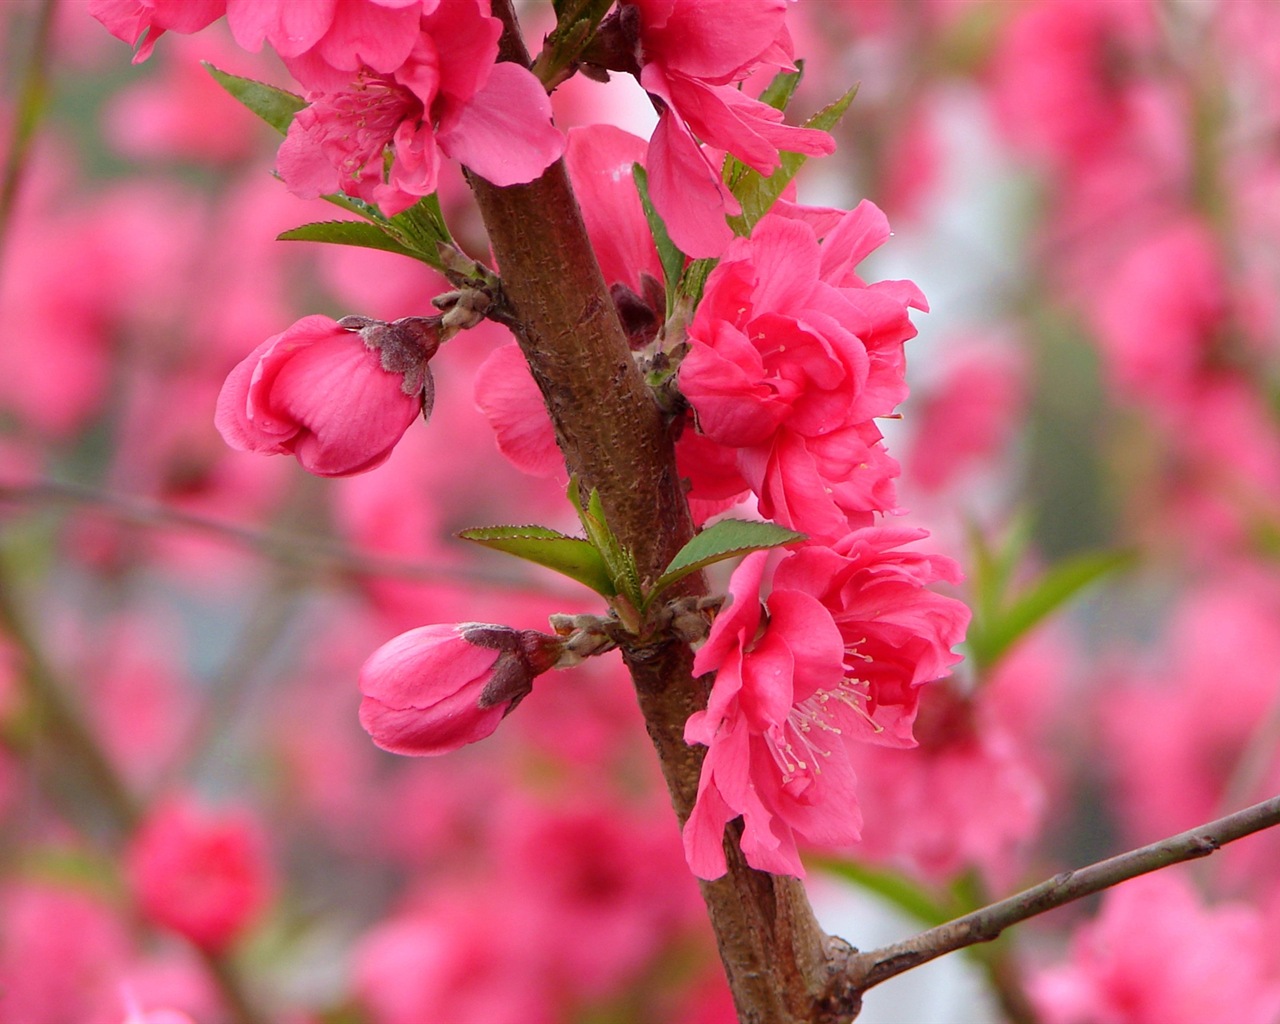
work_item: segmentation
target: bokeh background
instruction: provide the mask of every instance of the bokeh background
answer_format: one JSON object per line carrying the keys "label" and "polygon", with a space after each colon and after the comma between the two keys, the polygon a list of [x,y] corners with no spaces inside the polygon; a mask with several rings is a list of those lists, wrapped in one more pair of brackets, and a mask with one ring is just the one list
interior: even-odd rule
{"label": "bokeh background", "polygon": [[[733,1019],[710,934],[625,674],[612,657],[545,678],[494,738],[444,759],[400,759],[376,750],[356,721],[356,671],[375,646],[413,625],[471,620],[542,629],[550,612],[595,610],[583,593],[549,574],[455,540],[465,527],[526,520],[572,529],[562,481],[525,477],[502,458],[474,396],[475,370],[507,334],[489,323],[450,342],[436,358],[437,408],[377,471],[341,481],[311,478],[292,460],[230,452],[213,429],[213,405],[224,375],[255,346],[305,314],[421,315],[445,284],[428,269],[388,254],[275,240],[279,232],[336,212],[292,197],[271,174],[278,137],[224,93],[198,63],[287,86],[273,56],[239,51],[218,24],[194,37],[169,34],[142,66],[74,0],[0,3],[0,952],[0,1023],[118,1024],[130,1006],[179,1009],[197,1019],[319,1024],[715,1024]],[[789,23],[806,74],[791,108],[796,121],[860,82],[834,156],[801,172],[801,200],[848,207],[870,197],[896,228],[868,276],[915,279],[933,304],[908,352],[911,397],[884,432],[902,466],[901,503],[965,569],[975,621],[965,665],[925,696],[915,751],[868,750],[860,769],[865,841],[852,851],[813,851],[810,871],[823,922],[866,949],[1052,874],[1192,826],[1277,792],[1280,768],[1280,5],[1263,0],[799,0]],[[1264,834],[1201,863],[1072,907],[868,999],[867,1021],[1273,1024],[1280,1016],[1280,848]],[[646,136],[655,119],[637,85],[572,80],[553,97],[560,127],[606,121]],[[453,234],[477,257],[487,253],[482,228],[455,167],[440,192]],[[531,43],[548,27],[549,3],[521,7]]]}

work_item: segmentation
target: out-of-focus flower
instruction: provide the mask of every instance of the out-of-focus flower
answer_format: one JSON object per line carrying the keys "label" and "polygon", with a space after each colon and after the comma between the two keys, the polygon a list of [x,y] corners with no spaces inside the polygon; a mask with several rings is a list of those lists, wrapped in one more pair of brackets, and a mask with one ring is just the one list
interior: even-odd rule
{"label": "out-of-focus flower", "polygon": [[384,461],[414,419],[430,405],[428,362],[438,343],[438,334],[425,317],[382,326],[366,320],[359,334],[322,315],[304,318],[257,347],[229,375],[218,398],[215,424],[230,448],[264,454],[294,454],[305,469],[320,476],[344,476],[373,469]]}
{"label": "out-of-focus flower", "polygon": [[1048,1024],[1230,1024],[1273,1021],[1280,1012],[1280,980],[1268,966],[1268,935],[1264,920],[1255,908],[1235,902],[1206,908],[1186,881],[1169,869],[1126,882],[1107,893],[1099,918],[1079,930],[1071,944],[1071,962],[1033,977],[1030,991],[1039,1013]]}
{"label": "out-of-focus flower", "polygon": [[532,631],[519,631],[493,623],[433,624],[408,631],[380,647],[361,668],[359,686],[363,696],[359,714],[361,724],[379,746],[394,753],[410,755],[434,755],[446,753],[488,736],[530,691],[535,677],[553,666],[561,654],[559,639]]}
{"label": "out-of-focus flower", "polygon": [[201,948],[214,952],[226,949],[254,923],[268,903],[272,886],[264,841],[256,822],[244,811],[211,812],[186,799],[172,799],[157,805],[133,840],[127,854],[128,879],[141,913],[153,922],[181,934]]}

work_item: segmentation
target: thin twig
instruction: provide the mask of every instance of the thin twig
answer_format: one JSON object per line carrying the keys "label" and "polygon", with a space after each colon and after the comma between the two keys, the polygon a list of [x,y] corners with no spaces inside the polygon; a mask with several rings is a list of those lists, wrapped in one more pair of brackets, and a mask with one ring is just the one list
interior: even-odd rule
{"label": "thin twig", "polygon": [[1280,823],[1280,795],[1215,821],[1075,871],[1062,873],[1014,896],[921,933],[905,941],[851,957],[847,970],[851,987],[861,992],[947,953],[979,943],[992,941],[1010,926],[1138,876],[1178,863],[1208,856],[1226,844]]}
{"label": "thin twig", "polygon": [[[532,585],[514,575],[467,566],[435,566],[394,559],[359,551],[323,537],[290,535],[272,531],[260,530],[178,509],[156,501],[116,494],[85,485],[44,479],[30,484],[0,483],[0,503],[25,504],[63,504],[87,507],[140,526],[180,530],[194,530],[228,542],[284,564],[314,574],[326,573],[435,582],[448,581],[495,588],[525,590]],[[546,593],[546,586],[539,582],[539,593]]]}

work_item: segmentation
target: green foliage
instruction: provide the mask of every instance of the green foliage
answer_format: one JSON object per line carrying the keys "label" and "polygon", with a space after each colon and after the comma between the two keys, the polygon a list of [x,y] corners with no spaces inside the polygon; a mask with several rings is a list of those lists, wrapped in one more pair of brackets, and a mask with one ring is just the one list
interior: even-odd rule
{"label": "green foliage", "polygon": [[647,174],[644,168],[637,163],[632,168],[633,176],[652,237],[656,247],[663,270],[666,299],[666,317],[670,317],[674,309],[687,257],[673,243],[661,218],[654,207],[649,194]]}
{"label": "green foliage", "polygon": [[[757,222],[767,213],[808,158],[802,154],[781,152],[780,165],[770,176],[766,177],[731,157],[725,158],[724,179],[743,208],[742,215],[727,218],[735,233],[741,236],[749,235]],[[854,86],[842,96],[805,122],[804,127],[828,131],[836,126],[852,102],[858,87]]]}
{"label": "green foliage", "polygon": [[662,591],[681,579],[714,563],[755,551],[784,545],[805,539],[806,535],[766,522],[727,519],[711,525],[694,537],[678,552],[654,586],[647,599],[651,601]]}
{"label": "green foliage", "polygon": [[307,105],[304,98],[296,94],[259,82],[224,72],[208,62],[203,62],[204,66],[221,86],[232,96],[282,135],[286,134],[295,114]]}
{"label": "green foliage", "polygon": [[418,253],[402,244],[375,224],[358,221],[326,221],[306,224],[279,234],[277,240],[296,241],[313,241],[383,250],[419,259]]}
{"label": "green foliage", "polygon": [[598,491],[592,488],[585,508],[582,503],[576,478],[570,480],[568,494],[582,524],[588,540],[594,545],[603,561],[616,593],[626,597],[633,608],[638,609],[642,603],[639,575],[633,554],[622,546],[608,525]]}
{"label": "green foliage", "polygon": [[464,530],[457,536],[492,549],[505,552],[551,569],[586,586],[607,598],[613,597],[616,591],[604,561],[594,545],[586,539],[572,537],[542,526],[496,526]]}
{"label": "green foliage", "polygon": [[969,655],[979,672],[991,668],[1025,634],[1092,584],[1117,571],[1131,567],[1136,561],[1136,553],[1129,550],[1109,550],[1083,553],[1060,560],[1016,592],[1012,592],[1014,574],[1024,557],[1030,534],[1029,524],[1023,520],[1011,530],[1000,549],[993,549],[976,529],[971,530],[971,580],[974,594],[973,617],[967,636]]}

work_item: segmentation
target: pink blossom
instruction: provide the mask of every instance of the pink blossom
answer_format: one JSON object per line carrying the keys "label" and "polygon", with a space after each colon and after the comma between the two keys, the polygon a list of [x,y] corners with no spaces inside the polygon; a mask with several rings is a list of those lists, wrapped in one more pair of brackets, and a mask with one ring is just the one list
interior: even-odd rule
{"label": "pink blossom", "polygon": [[844,652],[845,688],[860,710],[853,719],[851,736],[889,746],[914,746],[912,726],[917,712],[921,685],[944,676],[961,658],[950,649],[962,641],[971,614],[962,602],[926,589],[935,582],[957,583],[961,578],[958,565],[948,557],[907,550],[902,546],[929,536],[926,530],[906,528],[868,528],[853,531],[829,548],[811,545],[792,553],[779,564],[773,585],[812,595],[828,610],[841,634]]}
{"label": "pink blossom", "polygon": [[344,476],[373,469],[385,460],[410,424],[423,412],[429,372],[426,366],[437,340],[430,330],[416,322],[396,334],[403,346],[371,348],[367,326],[364,337],[325,316],[304,317],[282,333],[265,340],[230,373],[218,398],[215,424],[230,448],[264,454],[294,454],[305,469],[320,476]]}
{"label": "pink blossom", "polygon": [[[566,140],[550,123],[551,108],[542,86],[528,70],[511,63],[495,63],[501,22],[484,14],[479,0],[441,4],[421,19],[421,28],[405,61],[385,72],[363,65],[336,82],[327,78],[308,93],[309,106],[297,114],[278,155],[278,170],[289,189],[305,199],[341,190],[379,206],[390,216],[436,191],[441,151],[497,186],[530,182],[563,153]],[[389,146],[393,158],[384,176],[384,153]]]}
{"label": "pink blossom", "polygon": [[225,12],[228,0],[89,0],[88,12],[105,26],[111,34],[122,41],[137,48],[133,61],[138,64],[148,58],[160,36],[167,31],[189,34],[205,28]]}
{"label": "pink blossom", "polygon": [[353,985],[373,1024],[424,1024],[428,1021],[455,1024],[552,1024],[565,1019],[564,1009],[534,965],[531,952],[542,939],[513,935],[509,926],[509,902],[520,894],[495,894],[487,889],[460,893],[455,889],[424,905],[405,910],[376,924],[360,941],[352,954]]}
{"label": "pink blossom", "polygon": [[171,1008],[157,1008],[145,1011],[139,1004],[131,988],[125,987],[124,996],[126,1015],[121,1024],[196,1024],[188,1014]]}
{"label": "pink blossom", "polygon": [[379,73],[390,73],[405,62],[417,39],[422,11],[436,6],[439,0],[309,0],[303,4],[292,0],[227,0],[227,20],[236,42],[247,50],[258,52],[264,41],[269,42],[299,81],[309,88],[324,88],[341,82],[364,65]]}
{"label": "pink blossom", "polygon": [[173,799],[157,805],[132,841],[126,857],[130,885],[143,916],[184,936],[203,949],[215,952],[228,948],[260,916],[270,898],[271,882],[264,841],[255,821],[245,811],[212,813],[185,799]]}
{"label": "pink blossom", "polygon": [[379,747],[402,755],[436,755],[446,753],[489,736],[531,689],[533,677],[553,666],[560,653],[556,639],[530,631],[518,632],[505,626],[474,623],[429,625],[413,629],[389,641],[370,656],[360,671],[360,722]]}
{"label": "pink blossom", "polygon": [[730,579],[731,604],[716,617],[708,640],[695,659],[695,672],[717,671],[706,711],[693,714],[686,725],[685,741],[708,745],[697,801],[685,829],[686,854],[693,872],[704,878],[717,877],[726,870],[720,837],[727,820],[743,816],[742,851],[753,868],[803,876],[795,838],[827,846],[844,846],[858,840],[860,823],[850,745],[860,740],[891,746],[910,746],[921,684],[940,677],[959,659],[949,648],[961,640],[969,611],[959,602],[928,591],[927,584],[959,576],[949,559],[896,549],[925,535],[924,531],[869,529],[853,532],[834,549],[811,546],[787,554],[777,566],[764,617],[760,598],[766,555],[758,552],[745,559]]}
{"label": "pink blossom", "polygon": [[1265,922],[1256,908],[1238,902],[1206,907],[1176,867],[1123,883],[1106,894],[1100,916],[1077,932],[1071,944],[1070,962],[1033,977],[1030,991],[1039,1013],[1048,1024],[1228,1024],[1272,1021],[1280,1011],[1280,980],[1268,963],[1269,937]]}
{"label": "pink blossom", "polygon": [[761,500],[762,514],[819,538],[834,539],[853,526],[870,525],[873,512],[892,510],[897,466],[884,452],[872,418],[889,415],[906,394],[902,345],[915,334],[907,307],[928,308],[918,290],[908,282],[863,283],[855,266],[889,236],[888,225],[880,210],[865,201],[840,220],[821,243],[806,221],[773,215],[761,219],[750,238],[736,240],[713,272],[688,333],[690,348],[679,369],[679,387],[694,409],[698,430],[714,443],[736,449],[739,473]]}
{"label": "pink blossom", "polygon": [[684,829],[685,854],[692,871],[701,878],[717,878],[727,870],[721,835],[727,822],[740,814],[743,819],[742,849],[749,865],[763,871],[804,876],[796,847],[797,835],[828,845],[848,845],[858,839],[860,822],[855,793],[856,779],[839,732],[857,705],[843,700],[843,641],[828,611],[813,596],[775,587],[767,600],[768,616],[765,620],[759,595],[768,553],[760,552],[748,556],[734,573],[729,588],[732,603],[717,616],[708,639],[695,658],[695,673],[717,672],[706,711],[695,712],[686,723],[685,741],[707,745],[696,802]]}
{"label": "pink blossom", "polygon": [[618,69],[632,71],[660,107],[659,123],[652,137],[649,167],[652,198],[678,248],[694,257],[718,257],[733,238],[724,216],[740,213],[739,205],[723,183],[719,165],[711,161],[698,140],[767,175],[780,165],[779,149],[816,156],[834,152],[834,142],[826,132],[784,125],[782,112],[741,92],[735,85],[763,66],[791,68],[791,43],[785,26],[786,0],[632,0],[623,7],[614,25],[632,51]]}

